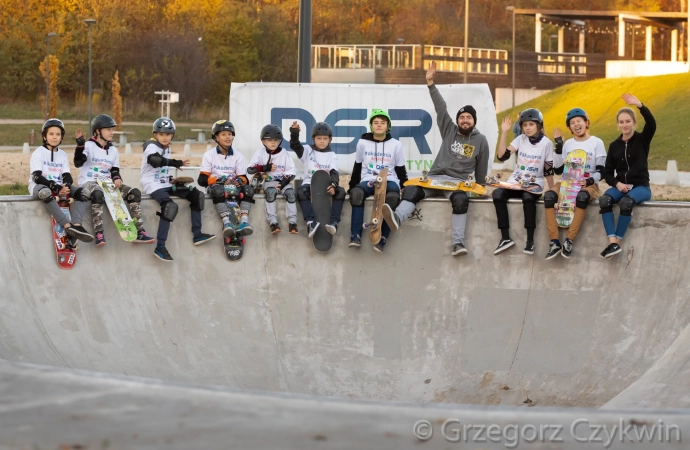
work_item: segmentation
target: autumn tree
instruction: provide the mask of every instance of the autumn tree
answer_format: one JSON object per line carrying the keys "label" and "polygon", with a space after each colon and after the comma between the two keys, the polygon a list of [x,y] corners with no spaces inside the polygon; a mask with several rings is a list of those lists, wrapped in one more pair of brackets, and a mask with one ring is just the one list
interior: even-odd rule
{"label": "autumn tree", "polygon": [[112,101],[112,107],[113,117],[117,125],[116,128],[118,131],[122,129],[122,121],[123,109],[122,98],[120,94],[119,71],[116,71],[113,78],[112,83],[111,93]]}
{"label": "autumn tree", "polygon": [[[59,93],[58,88],[59,60],[55,55],[49,55],[49,75],[50,79],[48,83],[49,87],[49,98],[48,117],[57,117]],[[46,78],[45,61],[44,59],[39,66],[39,70],[45,82]],[[41,105],[45,108],[45,96]],[[43,111],[45,114],[45,109]]]}

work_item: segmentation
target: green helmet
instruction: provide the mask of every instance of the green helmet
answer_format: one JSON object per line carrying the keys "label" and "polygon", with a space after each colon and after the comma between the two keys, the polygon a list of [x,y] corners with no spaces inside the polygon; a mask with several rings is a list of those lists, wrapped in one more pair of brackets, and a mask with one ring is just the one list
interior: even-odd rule
{"label": "green helmet", "polygon": [[391,119],[387,111],[380,109],[373,109],[371,114],[369,118],[370,130],[373,133],[373,129],[371,125],[375,117],[383,117],[387,120],[388,124],[388,131],[391,131],[392,128],[391,123]]}

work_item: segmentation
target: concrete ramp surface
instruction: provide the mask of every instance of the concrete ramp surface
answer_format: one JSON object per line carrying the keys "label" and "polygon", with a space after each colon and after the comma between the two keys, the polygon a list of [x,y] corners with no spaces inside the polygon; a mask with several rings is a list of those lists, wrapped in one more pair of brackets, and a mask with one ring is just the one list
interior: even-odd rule
{"label": "concrete ramp surface", "polygon": [[[615,421],[643,408],[642,415],[687,428],[689,403],[690,303],[690,204],[653,204],[637,208],[621,254],[607,262],[598,256],[607,243],[597,206],[590,208],[571,257],[544,261],[548,240],[541,206],[539,210],[535,256],[522,254],[525,237],[521,203],[509,203],[515,247],[496,257],[492,253],[500,238],[492,202],[483,199],[471,202],[466,239],[469,256],[450,257],[450,206],[446,200],[421,201],[421,221],[413,219],[392,235],[383,255],[373,251],[365,235],[361,250],[347,248],[351,213],[347,204],[331,251],[324,256],[313,249],[300,219],[300,235],[270,235],[263,217],[263,199],[258,199],[250,215],[256,228],[239,263],[225,260],[220,238],[199,247],[192,246],[188,205],[182,200],[167,246],[175,261],[169,265],[153,258],[153,246],[127,244],[118,237],[111,222],[106,223],[106,247],[81,243],[73,271],[58,270],[51,241],[49,216],[38,201],[0,199],[0,360],[0,379],[5,400],[0,417],[27,417],[25,424],[0,420],[0,446],[50,444],[32,412],[52,412],[52,419],[86,407],[86,416],[100,408],[82,388],[103,382],[114,406],[108,417],[117,433],[108,441],[124,449],[138,446],[124,439],[128,405],[145,403],[150,414],[182,421],[174,406],[151,392],[161,389],[190,409],[190,433],[200,433],[206,422],[191,420],[195,404],[206,412],[242,404],[245,411],[254,394],[258,406],[266,395],[243,390],[277,391],[278,402],[255,412],[257,434],[264,428],[261,417],[296,434],[286,441],[263,442],[243,441],[232,448],[405,448],[423,443],[444,448],[454,445],[438,435],[428,441],[415,440],[406,410],[419,419],[432,410],[431,421],[461,413],[485,422],[550,418],[566,421],[580,413]],[[158,206],[150,198],[142,202],[148,234],[155,235]],[[220,221],[209,199],[203,214],[205,232],[220,233]],[[300,435],[299,417],[318,416],[325,439],[316,430]],[[165,434],[173,447],[190,448],[179,430]],[[401,439],[387,437],[385,424],[402,415],[404,427],[390,432]],[[46,402],[45,385],[66,393],[62,399]],[[582,448],[573,440],[543,448]],[[90,424],[97,434],[75,434],[97,441],[98,424]],[[201,397],[214,397],[206,411]],[[163,381],[143,381],[125,376],[145,377]],[[348,424],[341,442],[334,437]],[[279,200],[279,214],[284,218],[284,202]],[[327,401],[312,396],[338,397]]]}

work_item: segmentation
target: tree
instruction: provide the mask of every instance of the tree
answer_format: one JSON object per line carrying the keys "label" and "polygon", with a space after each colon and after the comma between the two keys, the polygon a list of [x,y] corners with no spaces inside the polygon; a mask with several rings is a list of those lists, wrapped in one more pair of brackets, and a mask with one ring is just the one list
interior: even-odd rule
{"label": "tree", "polygon": [[[57,117],[58,113],[58,103],[59,95],[57,81],[58,83],[59,65],[59,59],[54,55],[49,55],[49,74],[50,78],[49,83],[49,110],[48,117]],[[39,70],[45,82],[46,78],[45,61],[44,59],[39,66]],[[45,105],[45,96],[42,103]],[[45,114],[45,109],[43,111]]]}
{"label": "tree", "polygon": [[120,94],[119,71],[116,71],[112,81],[112,87],[111,91],[112,97],[112,110],[114,119],[117,124],[116,129],[118,131],[122,129],[122,117],[123,113],[122,108],[122,98]]}

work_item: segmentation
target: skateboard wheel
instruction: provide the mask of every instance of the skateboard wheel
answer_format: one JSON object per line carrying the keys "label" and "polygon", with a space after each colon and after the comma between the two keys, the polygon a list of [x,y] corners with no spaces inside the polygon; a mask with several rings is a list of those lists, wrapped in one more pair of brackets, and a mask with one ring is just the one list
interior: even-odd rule
{"label": "skateboard wheel", "polygon": [[464,186],[470,188],[472,187],[472,183],[470,182],[466,182],[465,181]]}
{"label": "skateboard wheel", "polygon": [[426,181],[425,180],[425,178],[423,177],[419,177],[419,181],[422,182]]}
{"label": "skateboard wheel", "polygon": [[491,177],[487,175],[486,177],[485,175],[485,181],[489,182],[491,179]]}
{"label": "skateboard wheel", "polygon": [[371,222],[374,225],[378,225],[378,221],[379,222],[377,218],[373,218]]}
{"label": "skateboard wheel", "polygon": [[381,184],[383,180],[382,177],[378,176],[376,179],[376,182],[380,184],[380,182]]}

